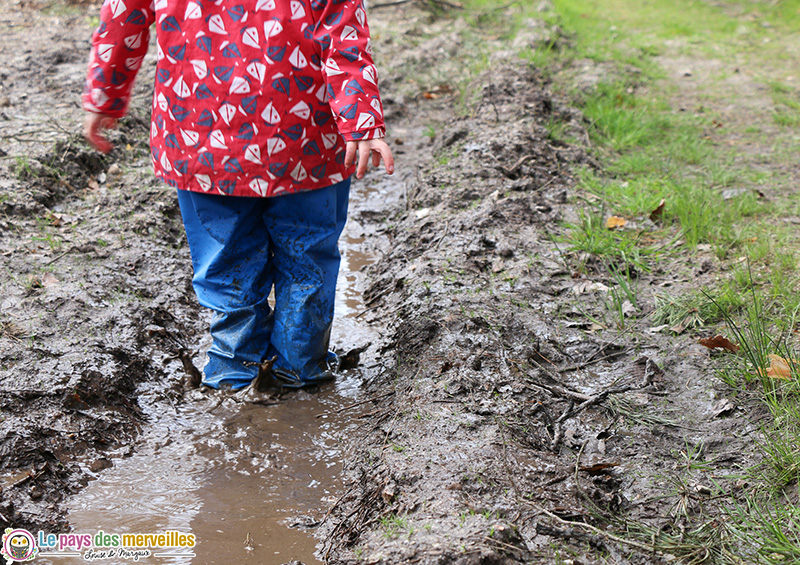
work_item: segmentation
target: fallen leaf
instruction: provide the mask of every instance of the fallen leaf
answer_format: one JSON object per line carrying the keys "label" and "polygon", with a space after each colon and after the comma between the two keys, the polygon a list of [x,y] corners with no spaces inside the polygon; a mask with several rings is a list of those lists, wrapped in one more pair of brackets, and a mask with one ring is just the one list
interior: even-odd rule
{"label": "fallen leaf", "polygon": [[703,338],[699,340],[700,344],[710,349],[719,348],[728,350],[735,353],[739,351],[739,347],[731,342],[726,338],[720,335],[709,338]]}
{"label": "fallen leaf", "polygon": [[586,472],[592,476],[602,474],[608,472],[608,470],[621,464],[618,461],[613,463],[599,463],[589,466],[583,466],[579,467],[579,471]]}
{"label": "fallen leaf", "polygon": [[628,317],[632,316],[637,313],[637,309],[629,300],[625,300],[621,307],[621,312],[624,317]]}
{"label": "fallen leaf", "polygon": [[607,219],[606,225],[607,229],[614,229],[619,228],[624,226],[628,222],[624,218],[617,216],[612,216]]}
{"label": "fallen leaf", "polygon": [[41,277],[41,282],[42,286],[47,287],[55,285],[61,282],[51,273],[47,272]]}
{"label": "fallen leaf", "polygon": [[701,495],[708,496],[712,496],[713,492],[711,488],[705,485],[697,484],[693,484],[692,488],[695,492]]}
{"label": "fallen leaf", "polygon": [[439,94],[432,92],[427,92],[423,93],[423,98],[433,100],[439,98]]}
{"label": "fallen leaf", "polygon": [[575,295],[579,295],[587,293],[596,291],[607,292],[610,288],[602,283],[583,280],[578,283],[574,286],[572,290]]}
{"label": "fallen leaf", "polygon": [[53,226],[57,227],[61,225],[65,216],[62,214],[49,211],[47,215],[47,218]]}
{"label": "fallen leaf", "polygon": [[797,364],[797,361],[793,359],[786,359],[774,354],[769,354],[768,357],[770,361],[770,367],[766,369],[766,376],[779,379],[788,379],[791,375],[791,368],[790,364],[793,365]]}
{"label": "fallen leaf", "polygon": [[666,200],[662,199],[656,208],[649,214],[649,219],[654,222],[660,221],[662,219]]}
{"label": "fallen leaf", "polygon": [[712,417],[716,418],[729,415],[734,411],[736,407],[729,399],[723,398],[716,403],[712,408]]}

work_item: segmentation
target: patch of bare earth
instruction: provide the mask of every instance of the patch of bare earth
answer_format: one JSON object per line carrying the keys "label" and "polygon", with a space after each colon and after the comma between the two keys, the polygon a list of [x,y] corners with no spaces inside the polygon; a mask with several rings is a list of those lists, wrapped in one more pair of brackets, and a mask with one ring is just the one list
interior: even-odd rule
{"label": "patch of bare earth", "polygon": [[[490,71],[473,78],[477,100],[466,117],[452,117],[439,127],[429,152],[418,146],[425,164],[407,186],[404,206],[387,215],[385,233],[390,242],[381,261],[370,270],[374,281],[365,295],[369,319],[388,321],[390,330],[383,348],[387,369],[368,389],[375,399],[352,414],[364,423],[362,437],[348,439],[356,450],[347,467],[351,484],[323,524],[323,556],[332,563],[484,563],[545,562],[579,555],[579,562],[660,563],[675,557],[650,550],[646,542],[625,541],[607,534],[606,525],[624,518],[659,531],[680,532],[703,513],[714,515],[713,488],[739,489],[724,476],[751,464],[753,425],[734,401],[724,398],[709,363],[708,351],[687,337],[677,339],[648,331],[654,291],[692,281],[716,266],[681,265],[668,272],[637,273],[641,304],[613,328],[595,324],[599,292],[614,285],[606,265],[557,245],[561,219],[578,217],[571,170],[594,163],[584,148],[549,139],[547,125],[562,121],[575,133],[586,127],[581,114],[553,97],[535,69],[507,52],[493,57]],[[421,87],[418,97],[404,96],[398,107],[388,106],[400,128],[441,116],[442,108],[456,103],[456,96],[431,99]],[[437,40],[435,32],[429,42],[406,48],[406,56],[428,51]],[[388,98],[392,100],[399,70],[388,65]],[[709,467],[695,468],[696,460],[713,461]]]}
{"label": "patch of bare earth", "polygon": [[89,149],[79,136],[82,118],[79,99],[89,50],[90,18],[100,6],[48,5],[2,2],[0,52],[5,64],[0,78],[0,352],[0,529],[10,526],[53,531],[65,530],[64,501],[119,457],[130,455],[144,417],[137,398],[137,385],[152,379],[162,383],[161,397],[175,397],[182,373],[178,353],[189,348],[202,328],[193,296],[179,213],[173,191],[152,179],[147,148],[148,124],[140,108],[113,134],[117,149],[106,158]]}

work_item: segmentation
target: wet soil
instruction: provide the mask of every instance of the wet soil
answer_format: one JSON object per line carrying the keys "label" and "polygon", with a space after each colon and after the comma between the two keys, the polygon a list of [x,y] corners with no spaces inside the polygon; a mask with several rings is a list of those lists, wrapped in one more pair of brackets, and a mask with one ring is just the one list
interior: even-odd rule
{"label": "wet soil", "polygon": [[[713,281],[722,267],[707,250],[649,273],[625,264],[606,265],[561,243],[562,221],[576,222],[582,204],[571,172],[581,166],[595,167],[588,145],[569,146],[551,137],[549,127],[558,122],[574,139],[587,140],[587,123],[578,111],[553,98],[544,79],[530,65],[501,50],[490,56],[490,69],[469,84],[477,99],[466,116],[435,122],[458,99],[433,97],[435,83],[419,84],[417,96],[406,94],[394,109],[401,130],[420,118],[438,123],[428,158],[407,189],[404,206],[388,214],[390,249],[370,272],[374,280],[364,295],[374,318],[387,320],[391,334],[383,353],[395,364],[366,389],[379,399],[369,409],[360,452],[347,463],[351,484],[323,529],[323,556],[332,562],[414,563],[597,562],[642,563],[670,562],[676,557],[603,536],[603,528],[624,518],[641,532],[679,532],[700,515],[717,516],[711,492],[735,493],[743,484],[735,477],[754,462],[760,412],[744,398],[730,399],[714,375],[707,350],[697,344],[695,335],[666,335],[650,322],[654,293],[678,293]],[[425,38],[417,48],[435,56],[454,43],[452,21],[410,25]],[[608,288],[618,288],[610,272],[628,270],[639,294],[636,307],[622,304],[616,318],[603,299]],[[407,60],[395,66],[387,57],[388,83],[395,86],[407,78]],[[577,521],[600,529],[574,528]]]}
{"label": "wet soil", "polygon": [[[571,527],[564,520],[598,525],[622,515],[657,529],[681,527],[681,516],[709,509],[708,484],[737,488],[725,476],[751,463],[753,416],[733,402],[728,410],[701,346],[646,331],[653,289],[697,281],[696,267],[677,264],[672,272],[638,273],[641,306],[615,325],[594,323],[603,316],[598,283],[614,286],[608,268],[557,243],[563,220],[575,219],[581,203],[574,195],[573,169],[595,165],[589,147],[552,140],[548,124],[560,123],[578,139],[587,139],[582,114],[553,97],[538,72],[495,39],[489,72],[470,75],[456,56],[466,45],[457,22],[408,6],[376,10],[370,15],[398,172],[391,180],[373,173],[358,190],[364,199],[350,213],[341,307],[334,344],[341,352],[364,347],[358,371],[314,396],[301,393],[263,411],[183,391],[183,357],[200,363],[207,317],[195,304],[188,257],[174,191],[152,179],[146,146],[151,59],[138,83],[139,100],[114,137],[117,149],[101,158],[79,140],[79,98],[95,5],[35,5],[4,1],[0,53],[8,63],[0,77],[0,242],[0,472],[3,476],[0,525],[58,532],[114,522],[118,528],[190,528],[200,537],[196,564],[231,560],[278,564],[291,557],[313,562],[312,545],[287,539],[277,550],[268,537],[288,523],[317,536],[320,560],[332,563],[473,563],[548,562],[580,556],[580,562],[656,563],[671,559]],[[122,496],[127,505],[100,513],[108,500]],[[541,41],[540,26],[532,22],[528,41]],[[695,455],[715,464],[698,469],[690,464]],[[134,481],[145,466],[157,480]]]}

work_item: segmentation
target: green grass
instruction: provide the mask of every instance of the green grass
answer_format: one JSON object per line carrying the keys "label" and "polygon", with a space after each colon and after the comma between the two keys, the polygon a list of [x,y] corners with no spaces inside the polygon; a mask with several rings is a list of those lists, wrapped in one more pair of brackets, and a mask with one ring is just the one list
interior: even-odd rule
{"label": "green grass", "polygon": [[413,531],[409,526],[406,519],[395,514],[391,514],[380,518],[380,524],[384,534],[387,539],[394,539],[404,534],[408,534],[410,536]]}
{"label": "green grass", "polygon": [[[633,333],[646,304],[642,286],[651,274],[680,267],[682,274],[694,272],[696,258],[713,256],[716,279],[682,294],[656,292],[654,310],[646,322],[649,326],[666,325],[676,331],[724,331],[742,347],[740,354],[725,354],[718,363],[719,376],[744,400],[759,395],[770,416],[762,422],[760,453],[764,461],[747,475],[754,488],[738,498],[720,496],[714,504],[729,505],[727,519],[683,515],[685,528],[649,530],[641,525],[624,525],[631,537],[651,541],[685,563],[737,563],[755,556],[768,563],[794,563],[800,555],[800,533],[797,485],[800,474],[800,374],[785,381],[765,376],[771,355],[799,359],[792,342],[800,310],[800,279],[795,272],[800,255],[796,228],[783,222],[783,217],[800,215],[791,172],[795,167],[800,121],[800,92],[793,76],[799,63],[793,37],[800,24],[800,3],[774,0],[727,0],[720,2],[681,0],[553,0],[555,10],[540,14],[535,2],[505,4],[494,0],[465,0],[461,16],[468,26],[452,26],[460,45],[460,71],[450,85],[457,96],[457,113],[469,114],[481,100],[474,78],[490,68],[491,52],[524,32],[532,19],[546,23],[533,29],[539,40],[519,47],[520,55],[544,75],[557,95],[581,108],[594,159],[602,165],[573,171],[578,185],[573,203],[578,213],[557,243],[566,267],[601,277],[610,290],[587,305],[586,317],[597,315],[604,326]],[[740,93],[732,85],[745,74],[753,80],[766,104],[739,122],[723,118],[725,106],[738,104]],[[688,103],[683,100],[675,70],[662,67],[660,57],[686,61],[698,90]],[[434,67],[422,60],[409,63],[406,71],[418,90],[441,86]],[[550,138],[570,142],[568,125],[551,116],[541,118]],[[381,521],[386,537],[397,537],[407,526],[394,515]],[[686,447],[685,472],[707,472],[702,461]],[[607,229],[606,220],[613,214],[629,220],[624,229]],[[594,64],[600,82],[584,81],[583,69]],[[638,310],[626,320],[622,305],[627,301]],[[660,218],[648,219],[662,200],[665,204]],[[445,152],[436,156],[443,167],[453,158]],[[434,139],[437,131],[432,123],[423,134]],[[615,406],[619,414],[632,413],[632,406]],[[456,274],[447,272],[443,280],[452,282]],[[703,70],[700,60],[716,63]]]}
{"label": "green grass", "polygon": [[[776,379],[766,374],[773,356],[800,360],[794,341],[800,310],[799,246],[795,228],[780,219],[800,212],[784,169],[795,166],[800,109],[799,89],[789,79],[798,63],[791,38],[800,23],[800,6],[797,2],[729,0],[723,3],[653,0],[644,4],[631,0],[554,0],[555,11],[546,18],[564,31],[559,44],[531,47],[524,55],[553,81],[553,89],[582,108],[594,155],[602,167],[577,170],[578,219],[567,226],[566,243],[572,257],[591,255],[597,262],[631,266],[643,273],[680,264],[689,265],[701,245],[713,252],[720,277],[713,287],[677,295],[657,293],[650,325],[666,325],[679,333],[725,323],[729,337],[741,346],[739,354],[726,354],[718,363],[719,377],[745,399],[757,394],[771,417],[762,421],[760,448],[761,464],[747,472],[752,488],[741,498],[721,497],[719,503],[728,506],[727,519],[695,520],[681,532],[648,531],[640,525],[625,525],[632,537],[644,536],[685,563],[734,563],[743,562],[788,563],[800,560],[800,492],[800,368],[793,365],[790,379]],[[753,120],[722,124],[717,108],[738,103],[737,93],[728,86],[739,64],[755,71],[770,104],[752,111]],[[667,54],[676,58],[718,60],[721,66],[704,76],[694,106],[683,104],[674,78],[659,66],[656,56]],[[638,303],[637,279],[613,277],[617,295],[609,294],[607,308],[613,310],[623,297]],[[578,81],[586,60],[596,62],[602,80],[590,86]],[[630,226],[610,231],[605,224],[610,215],[624,216]],[[552,120],[546,124],[551,138],[563,139],[565,126]],[[770,148],[753,157],[738,149],[748,144]],[[647,218],[663,198],[664,212],[653,224]],[[617,330],[625,329],[621,314]]]}

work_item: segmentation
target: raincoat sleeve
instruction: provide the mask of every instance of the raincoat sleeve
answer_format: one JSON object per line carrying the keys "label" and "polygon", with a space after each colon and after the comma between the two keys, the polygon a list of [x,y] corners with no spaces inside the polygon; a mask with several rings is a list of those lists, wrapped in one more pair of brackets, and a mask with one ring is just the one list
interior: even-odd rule
{"label": "raincoat sleeve", "polygon": [[135,76],[141,65],[148,48],[150,26],[154,20],[154,11],[150,0],[105,0],[100,13],[101,23],[93,35],[91,56],[82,99],[84,109],[118,118],[126,113]]}
{"label": "raincoat sleeve", "polygon": [[346,141],[354,141],[385,137],[385,130],[382,107],[378,87],[377,72],[372,58],[369,31],[365,9],[361,0],[312,0],[311,4],[316,21],[314,39],[320,50],[320,56],[326,89],[326,99],[337,122],[338,130]]}

